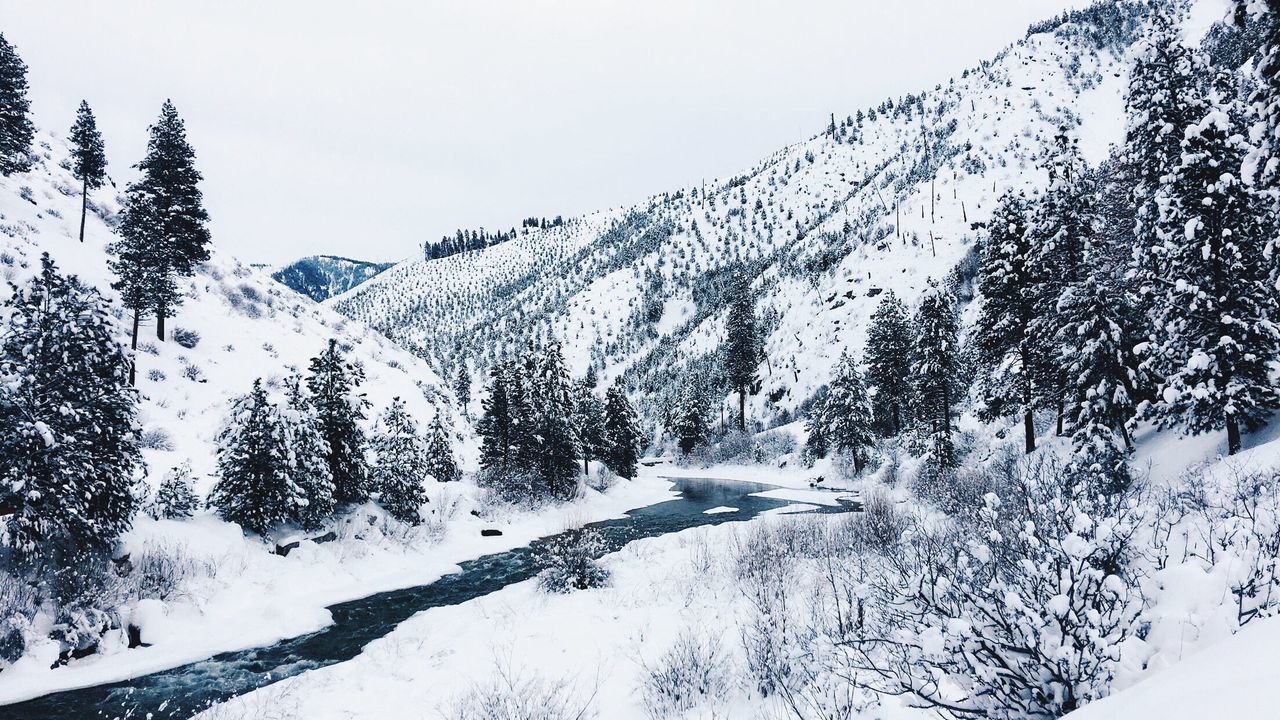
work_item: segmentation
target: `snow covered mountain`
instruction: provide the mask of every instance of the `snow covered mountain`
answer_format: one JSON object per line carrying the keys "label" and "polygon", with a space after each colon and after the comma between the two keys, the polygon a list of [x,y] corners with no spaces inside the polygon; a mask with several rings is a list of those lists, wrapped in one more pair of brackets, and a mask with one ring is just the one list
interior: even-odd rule
{"label": "snow covered mountain", "polygon": [[329,255],[316,255],[302,258],[271,273],[271,277],[278,282],[318,302],[346,292],[391,267],[393,263],[376,263]]}
{"label": "snow covered mountain", "polygon": [[[197,490],[204,494],[212,480],[215,436],[222,425],[231,398],[247,392],[255,378],[261,377],[269,387],[277,383],[294,368],[305,370],[309,360],[334,337],[364,366],[368,379],[362,388],[376,409],[386,406],[394,396],[401,396],[420,423],[428,423],[437,411],[449,413],[449,427],[466,427],[453,421],[452,398],[448,389],[423,361],[361,325],[293,294],[264,274],[218,251],[215,236],[212,259],[185,283],[183,305],[171,321],[172,335],[167,342],[157,341],[149,323],[141,333],[138,379],[145,458],[153,486],[170,469],[189,459],[197,477]],[[44,131],[36,140],[37,160],[31,171],[0,178],[0,272],[8,283],[20,284],[39,269],[41,253],[49,253],[62,272],[74,274],[112,300],[122,344],[129,344],[129,323],[111,285],[114,279],[107,266],[120,199],[112,184],[90,193],[85,243],[79,243],[80,186],[67,168],[69,150],[63,138]],[[13,291],[6,285],[0,299]]]}
{"label": "snow covered mountain", "polygon": [[[826,131],[773,153],[737,175],[656,195],[633,207],[585,215],[548,230],[534,229],[500,245],[438,260],[408,260],[329,302],[333,308],[413,347],[444,374],[464,360],[480,371],[520,350],[528,341],[552,338],[564,343],[572,371],[581,374],[593,363],[606,379],[625,373],[655,409],[664,405],[686,369],[718,350],[724,336],[725,279],[738,266],[753,278],[757,313],[767,332],[760,387],[749,400],[748,415],[767,423],[783,421],[828,378],[843,349],[859,354],[868,317],[887,289],[911,303],[930,278],[944,280],[975,255],[976,224],[987,220],[999,196],[1008,189],[1036,190],[1048,181],[1039,164],[1052,137],[1063,127],[1077,135],[1085,160],[1096,165],[1123,139],[1125,92],[1138,17],[1133,3],[1104,3],[1038,26],[992,59],[936,87],[837,116]],[[1226,8],[1221,2],[1205,2],[1194,9],[1188,32],[1204,33]]]}

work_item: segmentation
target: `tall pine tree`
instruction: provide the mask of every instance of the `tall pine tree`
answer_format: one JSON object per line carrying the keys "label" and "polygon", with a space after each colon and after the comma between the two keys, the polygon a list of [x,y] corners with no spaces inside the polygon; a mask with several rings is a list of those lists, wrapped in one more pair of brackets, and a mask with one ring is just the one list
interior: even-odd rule
{"label": "tall pine tree", "polygon": [[106,180],[106,158],[102,138],[97,128],[95,118],[87,102],[82,100],[78,110],[76,120],[70,131],[70,139],[72,143],[72,169],[75,177],[82,182],[82,214],[80,223],[79,240],[83,243],[87,211],[87,195],[89,190],[101,187]]}
{"label": "tall pine tree", "polygon": [[106,549],[130,525],[137,504],[130,488],[141,465],[136,417],[137,394],[127,385],[128,359],[114,339],[111,320],[101,296],[72,277],[63,277],[47,254],[41,258],[41,271],[26,288],[16,289],[5,305],[10,315],[0,344],[0,374],[8,379],[0,385],[0,495],[10,513],[8,538],[20,555],[53,553],[76,548]]}
{"label": "tall pine tree", "polygon": [[560,344],[552,342],[538,357],[531,357],[527,362],[534,370],[529,380],[531,403],[530,447],[534,452],[533,466],[550,497],[563,500],[571,499],[577,490],[575,479],[581,444],[573,420],[573,389],[565,366]]}
{"label": "tall pine tree", "polygon": [[7,176],[17,172],[24,172],[30,168],[31,147],[34,137],[34,128],[30,119],[30,105],[27,96],[28,85],[26,77],[27,67],[11,44],[0,34],[0,173]]}
{"label": "tall pine tree", "polygon": [[335,510],[334,485],[328,459],[330,449],[319,421],[319,416],[301,376],[295,373],[290,375],[285,382],[286,404],[280,411],[290,450],[290,463],[294,481],[299,491],[299,503],[294,513],[294,519],[309,530],[318,527]]}
{"label": "tall pine tree", "polygon": [[875,389],[874,410],[879,424],[891,435],[898,435],[906,423],[910,405],[912,368],[911,364],[913,333],[908,310],[891,289],[884,296],[871,316],[866,341],[867,382]]}
{"label": "tall pine tree", "polygon": [[756,368],[759,362],[760,345],[759,332],[754,314],[754,305],[749,281],[742,272],[735,275],[726,326],[726,340],[724,351],[725,375],[739,397],[739,431],[745,431],[745,399],[747,391],[756,381]]}
{"label": "tall pine tree", "polygon": [[448,433],[443,423],[442,415],[438,410],[430,427],[426,441],[426,472],[440,482],[449,482],[458,480],[461,473],[456,459],[454,455]]}
{"label": "tall pine tree", "polygon": [[334,339],[330,339],[325,350],[311,360],[307,382],[320,430],[328,447],[327,461],[334,488],[334,499],[339,502],[361,502],[368,498],[370,469],[365,454],[367,442],[363,428],[369,403],[357,390],[365,378],[362,367],[348,361]]}
{"label": "tall pine tree", "polygon": [[609,387],[606,392],[603,433],[605,452],[604,461],[613,472],[620,477],[630,479],[636,477],[642,436],[638,416],[628,400],[620,380]]}
{"label": "tall pine tree", "polygon": [[209,500],[223,518],[253,532],[264,535],[278,525],[293,519],[302,499],[302,490],[295,484],[292,469],[290,439],[277,407],[269,399],[259,378],[250,392],[234,401],[228,421],[218,436],[217,469],[219,478],[211,490]]}
{"label": "tall pine tree", "polygon": [[586,379],[573,383],[573,407],[572,420],[579,442],[579,447],[582,458],[584,475],[590,475],[590,461],[601,456],[604,451],[604,406],[593,391],[594,385]]}
{"label": "tall pine tree", "polygon": [[408,413],[402,400],[396,397],[381,416],[378,431],[372,439],[376,460],[374,470],[374,486],[379,503],[396,519],[415,526],[421,522],[420,508],[427,500],[422,475],[427,470],[429,458],[425,441],[419,434],[416,423]]}
{"label": "tall pine tree", "polygon": [[453,388],[461,411],[464,417],[469,417],[468,413],[471,400],[471,377],[466,364],[465,360],[459,362],[458,369],[455,376]]}
{"label": "tall pine tree", "polygon": [[954,308],[955,300],[951,293],[931,279],[921,298],[914,322],[916,330],[914,380],[920,404],[920,418],[927,426],[929,441],[929,466],[933,472],[946,472],[955,467],[955,461],[951,419],[956,390],[953,384],[959,371],[958,323]]}
{"label": "tall pine tree", "polygon": [[856,471],[860,472],[867,460],[874,445],[873,421],[871,404],[860,372],[851,357],[845,352],[840,358],[829,386],[830,392],[824,404],[823,414],[827,421],[824,435],[830,444],[853,459]]}

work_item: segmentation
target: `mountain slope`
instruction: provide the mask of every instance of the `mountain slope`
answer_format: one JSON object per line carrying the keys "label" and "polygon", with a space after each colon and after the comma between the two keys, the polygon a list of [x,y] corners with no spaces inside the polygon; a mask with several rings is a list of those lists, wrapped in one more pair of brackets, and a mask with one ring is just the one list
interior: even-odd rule
{"label": "mountain slope", "polygon": [[272,279],[318,302],[346,292],[391,267],[393,263],[376,263],[329,255],[319,255],[302,258],[272,273]]}
{"label": "mountain slope", "polygon": [[1123,98],[1128,73],[1127,50],[1137,26],[1136,8],[1108,3],[1044,26],[982,65],[947,83],[842,120],[822,134],[778,151],[735,177],[661,194],[629,209],[595,213],[485,249],[435,261],[409,260],[330,302],[334,308],[411,346],[444,373],[465,359],[481,371],[519,351],[529,341],[560,340],[577,374],[594,363],[607,379],[625,372],[654,419],[682,387],[685,370],[705,364],[722,342],[726,274],[740,266],[753,278],[757,313],[767,328],[758,391],[749,400],[749,415],[767,423],[784,420],[824,381],[844,347],[860,352],[864,325],[883,291],[891,289],[911,303],[930,278],[943,279],[975,248],[974,223],[986,220],[1000,194],[1010,189],[1036,190],[1048,180],[1037,165],[1060,126],[1078,134],[1085,159],[1097,164],[1123,136]]}

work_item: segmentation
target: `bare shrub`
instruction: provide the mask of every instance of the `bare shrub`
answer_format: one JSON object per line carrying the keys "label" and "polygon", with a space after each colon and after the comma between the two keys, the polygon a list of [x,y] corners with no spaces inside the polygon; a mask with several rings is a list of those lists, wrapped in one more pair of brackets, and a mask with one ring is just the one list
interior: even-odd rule
{"label": "bare shrub", "polygon": [[159,427],[144,430],[139,437],[139,444],[143,449],[147,449],[165,451],[171,451],[175,448],[170,434],[165,428]]}
{"label": "bare shrub", "polygon": [[187,349],[194,349],[199,343],[201,336],[197,331],[179,327],[175,327],[172,332],[171,337],[180,346]]}
{"label": "bare shrub", "polygon": [[148,541],[141,552],[131,559],[133,567],[128,579],[130,593],[139,599],[153,598],[167,601],[183,594],[188,583],[201,573],[201,565],[191,555],[184,544],[176,543],[170,544],[157,541]]}
{"label": "bare shrub", "polygon": [[862,496],[862,511],[849,516],[850,531],[856,548],[880,551],[886,551],[901,540],[910,527],[911,517],[897,505],[886,492],[872,490]]}
{"label": "bare shrub", "polygon": [[644,672],[640,689],[641,700],[648,716],[654,720],[679,717],[700,706],[723,703],[731,691],[731,669],[718,638],[701,636],[686,630],[676,641],[653,665],[641,661]]}
{"label": "bare shrub", "polygon": [[599,532],[590,528],[573,528],[547,541],[540,549],[537,560],[542,569],[538,577],[538,586],[546,592],[563,593],[607,586],[611,573],[597,562],[607,548]]}
{"label": "bare shrub", "polygon": [[13,662],[20,658],[25,652],[31,630],[31,624],[39,608],[37,594],[31,583],[25,579],[0,571],[0,662]]}
{"label": "bare shrub", "polygon": [[474,686],[455,701],[447,716],[455,720],[585,720],[596,716],[591,707],[595,694],[594,690],[584,699],[571,682],[564,679],[550,680],[534,675],[517,674],[509,668],[500,666],[486,682]]}

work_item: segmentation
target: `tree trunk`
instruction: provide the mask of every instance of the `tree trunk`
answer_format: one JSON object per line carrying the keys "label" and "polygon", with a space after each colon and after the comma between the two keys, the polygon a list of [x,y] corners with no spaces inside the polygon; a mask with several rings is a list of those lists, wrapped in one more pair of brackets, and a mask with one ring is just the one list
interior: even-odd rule
{"label": "tree trunk", "polygon": [[1025,439],[1025,453],[1029,454],[1034,452],[1036,448],[1033,411],[1029,406],[1024,409],[1024,416],[1023,420]]}
{"label": "tree trunk", "polygon": [[1058,403],[1057,414],[1056,435],[1060,437],[1064,435],[1064,418],[1065,414],[1064,405],[1064,401],[1060,398]]}
{"label": "tree trunk", "polygon": [[1033,390],[1030,372],[1030,354],[1024,341],[1019,349],[1023,380],[1023,397],[1024,419],[1025,453],[1029,454],[1034,452],[1036,448],[1035,438],[1034,415],[1032,406]]}
{"label": "tree trunk", "polygon": [[161,341],[165,341],[165,321],[166,309],[163,304],[157,308],[156,319],[157,338]]}
{"label": "tree trunk", "polygon": [[136,354],[138,343],[139,321],[139,313],[136,307],[133,315],[131,339],[131,349],[133,352],[131,356],[130,373],[129,382],[131,386],[136,386],[136,378],[137,358]]}
{"label": "tree trunk", "polygon": [[1235,455],[1241,448],[1241,435],[1236,415],[1229,412],[1226,416],[1226,426],[1228,438],[1228,455]]}
{"label": "tree trunk", "polygon": [[739,417],[739,427],[740,431],[745,432],[745,394],[746,390],[745,386],[740,386],[739,389],[740,410]]}
{"label": "tree trunk", "polygon": [[584,475],[589,477],[590,473],[589,468],[589,456],[584,453],[583,458]]}
{"label": "tree trunk", "polygon": [[82,214],[80,226],[79,240],[83,243],[84,241],[86,217],[87,213],[87,192],[88,188],[87,181],[87,174],[83,181],[82,192]]}

